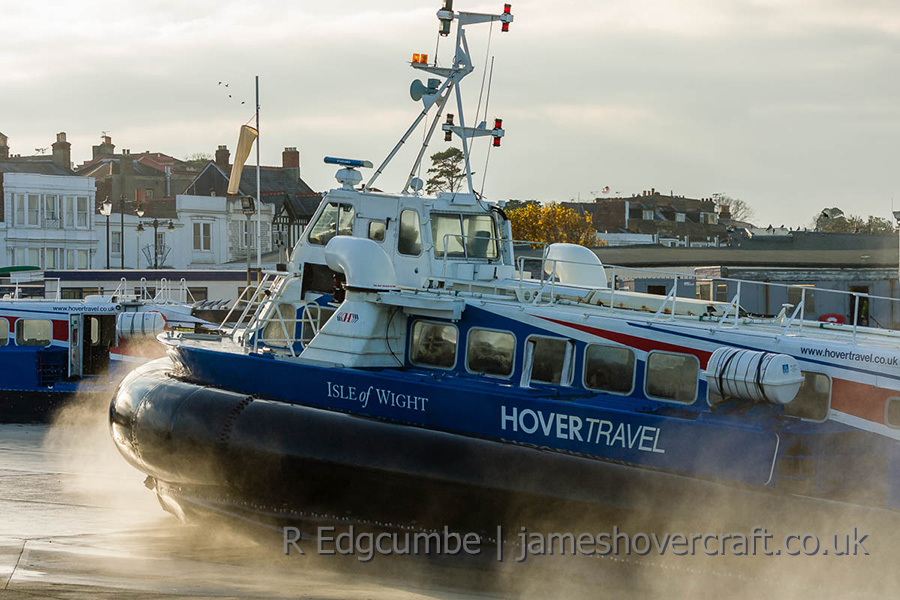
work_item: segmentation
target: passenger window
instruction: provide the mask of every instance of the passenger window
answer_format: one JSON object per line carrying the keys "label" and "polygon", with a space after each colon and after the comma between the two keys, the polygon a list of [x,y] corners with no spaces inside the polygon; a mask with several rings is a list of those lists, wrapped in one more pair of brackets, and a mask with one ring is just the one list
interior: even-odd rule
{"label": "passenger window", "polygon": [[9,330],[9,324],[8,320],[4,318],[0,318],[0,346],[4,346],[8,344]]}
{"label": "passenger window", "polygon": [[895,428],[900,428],[900,398],[896,397],[892,397],[887,400],[885,415],[885,423],[889,426]]}
{"label": "passenger window", "polygon": [[485,375],[507,377],[512,374],[515,354],[515,338],[512,333],[482,329],[473,329],[469,331],[466,358],[467,370]]}
{"label": "passenger window", "polygon": [[588,345],[585,353],[584,382],[585,388],[621,394],[628,394],[632,392],[634,386],[635,362],[634,352],[628,348],[595,344]]}
{"label": "passenger window", "polygon": [[559,385],[569,385],[571,381],[573,346],[569,340],[534,336],[529,339],[526,345],[525,382],[538,382]]}
{"label": "passenger window", "polygon": [[52,339],[52,323],[48,320],[26,319],[19,319],[16,323],[16,344],[20,346],[46,346],[50,344]]}
{"label": "passenger window", "polygon": [[699,360],[693,355],[676,354],[661,352],[652,352],[648,355],[646,370],[646,393],[648,397],[669,401],[691,404],[696,400],[699,374]]}
{"label": "passenger window", "polygon": [[380,242],[384,241],[385,235],[385,221],[370,221],[368,229],[368,238],[373,241]]}
{"label": "passenger window", "polygon": [[352,235],[353,220],[355,212],[353,206],[348,204],[342,204],[328,203],[310,230],[308,238],[311,244],[324,245],[337,235]]}
{"label": "passenger window", "polygon": [[784,415],[812,421],[822,422],[826,420],[830,406],[831,390],[831,380],[826,374],[803,371],[804,380],[796,397],[784,407]]}
{"label": "passenger window", "polygon": [[416,364],[445,368],[454,368],[456,361],[456,353],[458,334],[456,326],[422,321],[418,321],[413,325],[411,354],[410,361]]}
{"label": "passenger window", "polygon": [[398,251],[400,254],[417,256],[422,252],[421,236],[419,220],[417,211],[413,210],[405,210],[401,212],[398,240]]}
{"label": "passenger window", "polygon": [[277,305],[263,331],[263,341],[267,344],[271,346],[287,347],[289,340],[293,341],[296,325],[296,308],[291,304],[283,303]]}

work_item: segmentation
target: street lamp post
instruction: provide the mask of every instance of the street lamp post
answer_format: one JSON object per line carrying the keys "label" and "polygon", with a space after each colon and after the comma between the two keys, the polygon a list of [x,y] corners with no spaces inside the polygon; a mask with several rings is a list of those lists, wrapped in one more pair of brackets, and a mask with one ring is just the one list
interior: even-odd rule
{"label": "street lamp post", "polygon": [[[156,217],[152,221],[147,223],[148,226],[153,228],[154,236],[154,254],[153,269],[159,269],[158,256],[159,252],[158,233],[158,229],[162,223]],[[166,227],[168,231],[173,232],[175,228],[173,221],[170,219]],[[144,222],[138,222],[137,232],[140,233],[144,231]],[[139,216],[142,216],[143,210],[139,208]]]}
{"label": "street lamp post", "polygon": [[255,210],[253,197],[248,196],[241,196],[241,205],[242,211],[245,215],[247,220],[246,225],[246,236],[245,243],[246,247],[247,269],[247,286],[251,286],[251,265],[250,258],[251,246],[250,242],[251,236],[251,218]]}
{"label": "street lamp post", "polygon": [[101,214],[106,217],[106,269],[110,270],[110,217],[112,209],[112,203],[107,196],[107,199],[101,204],[100,211]]}

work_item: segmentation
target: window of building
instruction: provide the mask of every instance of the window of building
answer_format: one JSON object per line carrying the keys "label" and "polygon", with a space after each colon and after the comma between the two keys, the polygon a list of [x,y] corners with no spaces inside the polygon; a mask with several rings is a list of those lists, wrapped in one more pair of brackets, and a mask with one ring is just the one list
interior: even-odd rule
{"label": "window of building", "polygon": [[712,285],[713,285],[711,281],[700,281],[698,280],[696,284],[696,293],[697,299],[709,301],[713,300],[712,299]]}
{"label": "window of building", "polygon": [[449,369],[454,367],[456,363],[456,353],[458,337],[458,331],[456,326],[425,321],[417,321],[413,324],[410,357],[410,361],[415,364]]}
{"label": "window of building", "polygon": [[26,197],[20,193],[15,196],[15,224],[21,226],[26,224]]}
{"label": "window of building", "polygon": [[76,197],[76,227],[88,227],[88,197]]}
{"label": "window of building", "polygon": [[45,264],[44,268],[49,270],[58,268],[58,254],[59,250],[56,248],[45,248],[44,253],[45,260]]}
{"label": "window of building", "polygon": [[244,249],[254,247],[254,241],[255,229],[252,222],[244,220],[239,222],[239,228],[240,248]]}
{"label": "window of building", "polygon": [[665,285],[647,285],[647,293],[656,295],[667,296],[669,291]]}
{"label": "window of building", "polygon": [[145,188],[145,193],[144,198],[146,199],[150,199],[154,198],[154,190],[151,188],[147,188],[146,190]]}
{"label": "window of building", "polygon": [[791,402],[784,406],[784,415],[812,421],[821,422],[826,420],[830,406],[831,394],[831,380],[826,374],[803,371],[804,380],[797,395]]}
{"label": "window of building", "polygon": [[113,255],[120,255],[122,250],[122,231],[112,231],[111,234],[110,250]]}
{"label": "window of building", "polygon": [[77,256],[77,269],[90,269],[89,256],[89,250],[77,250],[76,254]]}
{"label": "window of building", "polygon": [[49,345],[52,339],[52,323],[50,320],[36,319],[19,319],[16,323],[16,344],[20,346],[45,346]]}
{"label": "window of building", "polygon": [[398,239],[398,253],[405,255],[418,256],[422,251],[421,235],[419,219],[417,211],[413,210],[402,210],[400,217],[400,221]]}
{"label": "window of building", "polygon": [[74,227],[75,223],[75,199],[72,197],[64,197],[64,226],[68,228]]}
{"label": "window of building", "polygon": [[715,301],[720,302],[728,302],[728,289],[726,283],[718,283],[715,287]]}
{"label": "window of building", "polygon": [[334,237],[338,235],[352,235],[352,229],[355,212],[353,205],[328,203],[311,229],[308,238],[310,243],[324,245]]}
{"label": "window of building", "polygon": [[808,284],[799,284],[787,288],[787,301],[795,307],[799,306],[805,300],[804,313],[815,313],[815,296],[814,285]]}
{"label": "window of building", "polygon": [[8,320],[4,318],[0,318],[0,346],[4,346],[8,344],[9,330],[9,324]]}
{"label": "window of building", "polygon": [[[900,397],[892,397],[887,400],[885,412],[885,422],[889,427],[900,428]],[[2,342],[2,330],[0,330],[0,342]],[[2,328],[2,320],[0,320],[0,328]]]}
{"label": "window of building", "polygon": [[497,244],[493,219],[488,215],[444,215],[432,213],[431,217],[435,256],[441,258],[445,256],[445,243],[447,257],[454,257],[483,258],[492,259],[498,257]]}
{"label": "window of building", "polygon": [[197,223],[193,223],[193,249],[199,251],[211,251],[211,223],[205,222],[199,222]]}
{"label": "window of building", "polygon": [[385,235],[385,221],[370,221],[368,228],[368,239],[375,241],[380,242],[384,241]]}
{"label": "window of building", "polygon": [[466,366],[469,371],[485,375],[505,377],[512,375],[515,355],[515,338],[512,333],[485,329],[474,328],[469,331],[468,336],[466,358]]}
{"label": "window of building", "polygon": [[589,344],[585,351],[584,376],[584,384],[586,388],[620,394],[629,394],[633,391],[635,376],[635,354],[630,348],[593,344]]}
{"label": "window of building", "polygon": [[653,351],[648,355],[646,369],[646,393],[648,397],[669,401],[690,404],[696,400],[697,395],[699,368],[699,362],[696,356]]}
{"label": "window of building", "polygon": [[685,222],[686,218],[686,217],[685,213],[677,212],[675,214],[675,222]]}
{"label": "window of building", "polygon": [[36,226],[40,225],[40,195],[30,194],[27,197],[27,225],[32,226]]}
{"label": "window of building", "polygon": [[642,220],[646,220],[651,221],[654,219],[654,211],[652,210],[646,209],[642,211]]}
{"label": "window of building", "polygon": [[37,267],[41,267],[40,252],[40,248],[29,248],[26,250],[27,254],[27,265]]}
{"label": "window of building", "polygon": [[532,336],[526,341],[523,381],[524,385],[536,382],[558,385],[570,385],[572,378],[572,372],[574,349],[572,342],[566,339]]}
{"label": "window of building", "polygon": [[59,227],[59,195],[46,195],[44,202],[44,213],[45,225],[49,227]]}
{"label": "window of building", "polygon": [[66,264],[61,268],[68,269],[76,269],[75,256],[75,250],[66,250],[65,254],[66,256]]}
{"label": "window of building", "polygon": [[164,250],[166,246],[165,242],[166,238],[165,232],[157,231],[156,236],[156,250],[159,255],[159,259],[162,260],[164,255]]}

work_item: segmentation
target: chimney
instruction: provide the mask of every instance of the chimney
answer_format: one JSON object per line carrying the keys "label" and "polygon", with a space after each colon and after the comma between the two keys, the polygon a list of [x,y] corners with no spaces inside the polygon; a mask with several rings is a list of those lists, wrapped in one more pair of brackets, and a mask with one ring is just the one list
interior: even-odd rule
{"label": "chimney", "polygon": [[215,164],[224,171],[228,171],[230,164],[230,152],[226,145],[219,145],[216,151],[215,156]]}
{"label": "chimney", "polygon": [[133,156],[129,153],[124,153],[120,158],[120,175],[124,177],[133,175],[134,171],[134,160]]}
{"label": "chimney", "polygon": [[8,139],[6,135],[0,133],[0,160],[5,160],[9,159],[9,152]]}
{"label": "chimney", "polygon": [[114,153],[115,146],[111,141],[111,136],[103,135],[101,143],[92,147],[92,158],[94,159],[106,156],[112,156]]}
{"label": "chimney", "polygon": [[286,147],[283,152],[282,156],[283,160],[283,171],[289,174],[294,182],[299,182],[300,178],[300,155],[296,147]]}
{"label": "chimney", "polygon": [[66,133],[63,132],[58,133],[56,142],[52,144],[53,163],[66,170],[71,170],[71,144],[66,139]]}

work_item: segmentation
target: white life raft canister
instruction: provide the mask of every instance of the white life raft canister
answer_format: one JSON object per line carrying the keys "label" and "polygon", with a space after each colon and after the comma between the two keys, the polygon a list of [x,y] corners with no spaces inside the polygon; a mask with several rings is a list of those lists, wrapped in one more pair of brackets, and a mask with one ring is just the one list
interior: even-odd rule
{"label": "white life raft canister", "polygon": [[793,400],[797,394],[804,379],[803,375],[795,359],[788,355],[738,349],[729,347],[721,347],[714,351],[708,363],[706,377],[710,393],[725,398],[733,398],[784,405]]}

